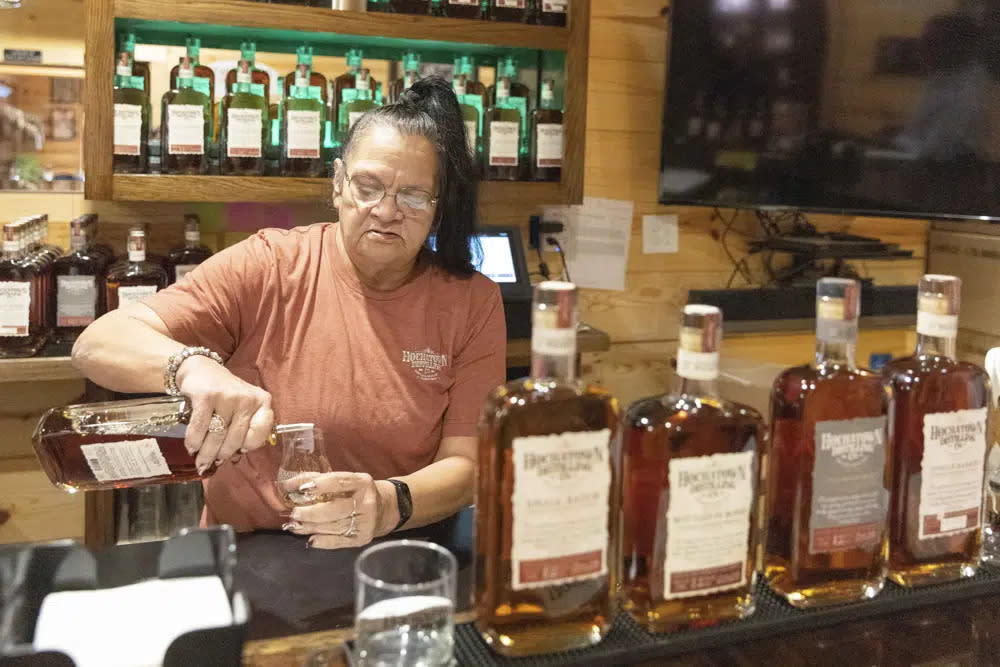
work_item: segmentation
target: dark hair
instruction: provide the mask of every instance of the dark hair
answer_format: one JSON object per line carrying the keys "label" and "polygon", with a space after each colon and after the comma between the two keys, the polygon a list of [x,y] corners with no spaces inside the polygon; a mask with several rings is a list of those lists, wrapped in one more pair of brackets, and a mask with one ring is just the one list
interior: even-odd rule
{"label": "dark hair", "polygon": [[470,276],[474,271],[470,241],[474,236],[477,224],[478,182],[475,163],[466,143],[465,127],[458,101],[450,83],[438,76],[430,76],[419,80],[401,95],[396,103],[376,108],[362,116],[350,130],[343,144],[343,154],[346,160],[355,142],[376,125],[387,124],[404,134],[424,136],[435,147],[438,158],[438,198],[436,218],[431,233],[436,234],[436,248],[432,253],[435,263],[450,273]]}

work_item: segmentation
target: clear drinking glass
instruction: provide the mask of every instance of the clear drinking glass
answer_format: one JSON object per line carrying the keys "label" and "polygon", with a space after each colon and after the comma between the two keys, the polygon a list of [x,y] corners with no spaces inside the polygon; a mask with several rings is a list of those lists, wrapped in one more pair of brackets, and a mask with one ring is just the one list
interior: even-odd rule
{"label": "clear drinking glass", "polygon": [[452,664],[457,565],[454,555],[441,546],[423,541],[399,540],[379,543],[362,552],[355,564],[356,585],[355,660],[357,665],[367,667],[428,667]]}
{"label": "clear drinking glass", "polygon": [[303,473],[325,473],[332,472],[332,467],[326,455],[323,432],[312,423],[295,424],[281,425],[275,428],[274,437],[277,445],[282,448],[282,460],[277,473],[276,483],[279,496],[289,509],[295,506],[309,505],[332,500],[336,494],[322,494],[308,495],[294,491],[289,492],[283,489],[281,483]]}

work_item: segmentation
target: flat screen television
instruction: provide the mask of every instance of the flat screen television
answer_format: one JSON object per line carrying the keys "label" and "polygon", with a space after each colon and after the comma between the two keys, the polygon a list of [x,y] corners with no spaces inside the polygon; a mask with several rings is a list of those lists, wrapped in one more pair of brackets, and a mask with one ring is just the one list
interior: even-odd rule
{"label": "flat screen television", "polygon": [[659,193],[661,203],[762,208],[773,207],[826,212],[914,217],[1000,219],[1000,0],[673,0]]}

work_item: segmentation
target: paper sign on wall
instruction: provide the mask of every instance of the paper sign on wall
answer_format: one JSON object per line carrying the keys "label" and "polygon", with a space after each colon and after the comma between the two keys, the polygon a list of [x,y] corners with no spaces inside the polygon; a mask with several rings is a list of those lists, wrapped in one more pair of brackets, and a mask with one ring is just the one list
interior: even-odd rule
{"label": "paper sign on wall", "polygon": [[667,253],[676,253],[679,249],[678,215],[644,215],[643,220],[643,250],[644,254]]}

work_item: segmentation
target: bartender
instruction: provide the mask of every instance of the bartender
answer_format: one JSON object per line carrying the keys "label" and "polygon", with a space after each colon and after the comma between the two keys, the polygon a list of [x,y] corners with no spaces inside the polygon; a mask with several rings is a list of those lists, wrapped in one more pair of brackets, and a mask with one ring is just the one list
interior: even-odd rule
{"label": "bartender", "polygon": [[[105,314],[85,330],[73,347],[73,365],[97,384],[119,392],[178,392],[189,398],[193,409],[184,441],[201,472],[218,463],[217,472],[205,480],[205,524],[228,523],[238,531],[280,528],[309,537],[309,546],[325,548],[356,547],[401,528],[413,528],[441,520],[472,502],[476,452],[476,423],[488,392],[504,380],[506,335],[499,287],[472,267],[470,244],[476,220],[477,182],[458,102],[447,81],[433,77],[416,82],[396,103],[367,112],[352,128],[334,165],[333,202],[340,220],[286,230],[266,229],[210,258],[178,283],[142,301]],[[282,452],[266,443],[275,423],[314,422],[324,433],[327,454],[335,472],[289,480],[287,487],[319,498],[337,492],[338,499],[287,510],[274,486]],[[435,251],[426,245],[429,234],[436,234]]]}

